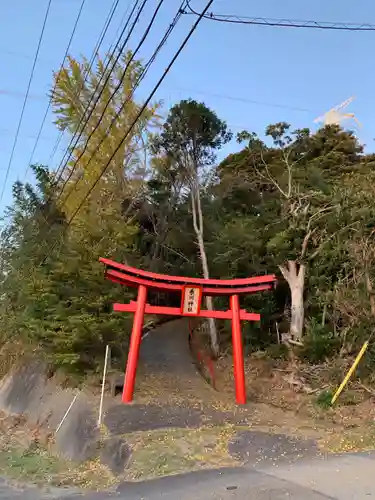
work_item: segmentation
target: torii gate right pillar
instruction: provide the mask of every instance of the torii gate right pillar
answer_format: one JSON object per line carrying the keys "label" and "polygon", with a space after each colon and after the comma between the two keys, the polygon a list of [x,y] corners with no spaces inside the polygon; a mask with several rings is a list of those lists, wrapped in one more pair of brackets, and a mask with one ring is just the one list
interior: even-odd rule
{"label": "torii gate right pillar", "polygon": [[239,296],[233,294],[230,298],[230,306],[232,314],[232,338],[233,360],[236,402],[239,404],[246,404],[246,390],[244,366],[243,345],[241,327]]}

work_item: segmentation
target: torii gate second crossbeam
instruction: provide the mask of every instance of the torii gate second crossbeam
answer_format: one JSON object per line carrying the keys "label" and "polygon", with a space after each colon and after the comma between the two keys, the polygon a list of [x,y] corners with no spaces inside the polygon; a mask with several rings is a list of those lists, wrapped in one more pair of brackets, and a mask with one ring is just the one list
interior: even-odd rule
{"label": "torii gate second crossbeam", "polygon": [[[243,353],[243,344],[241,330],[241,321],[260,321],[260,314],[248,312],[240,308],[238,295],[270,290],[276,281],[275,275],[270,275],[240,279],[224,280],[171,276],[144,271],[104,258],[99,259],[105,266],[105,277],[114,282],[127,286],[138,288],[137,300],[126,304],[116,303],[112,306],[115,312],[129,312],[134,313],[134,317],[126,369],[122,401],[127,404],[132,401],[133,397],[140,345],[145,314],[223,319],[230,319],[232,323],[232,336],[236,402],[240,404],[246,404],[246,394]],[[147,295],[148,289],[154,289],[173,292],[179,292],[181,296],[181,308],[147,305]],[[224,296],[230,297],[228,310],[201,310],[202,296]]]}

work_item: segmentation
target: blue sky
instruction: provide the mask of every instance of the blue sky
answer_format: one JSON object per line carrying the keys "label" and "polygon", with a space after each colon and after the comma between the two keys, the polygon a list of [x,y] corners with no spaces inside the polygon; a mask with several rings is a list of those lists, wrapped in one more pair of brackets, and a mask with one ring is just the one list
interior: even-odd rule
{"label": "blue sky", "polygon": [[[202,22],[157,94],[157,98],[164,100],[165,114],[170,105],[187,96],[202,100],[224,118],[235,133],[244,128],[262,133],[267,124],[283,120],[291,123],[293,127],[315,127],[313,120],[331,107],[353,95],[357,98],[346,111],[355,113],[363,126],[358,135],[369,151],[374,149],[375,126],[372,119],[375,69],[371,63],[375,32],[345,32],[230,25],[206,20]],[[47,0],[14,0],[0,5],[0,54],[1,58],[0,89],[0,187],[4,179],[46,7]],[[52,71],[60,67],[81,0],[53,0],[23,122],[2,205],[0,211],[11,202],[11,186],[16,179],[23,180],[33,146],[48,103],[47,93],[51,86]],[[362,22],[375,23],[375,3],[371,0],[361,0],[359,7],[349,0],[302,2],[295,0],[265,0],[261,2],[216,0],[211,10],[223,14],[230,13],[256,17],[286,18],[323,21]],[[71,49],[71,55],[78,57],[82,54],[90,57],[111,4],[110,0],[87,0]],[[156,82],[194,20],[191,16],[185,16],[150,71],[140,90],[141,97],[145,97]],[[148,57],[174,15],[180,0],[165,0],[165,6],[141,53],[142,58]],[[53,124],[53,115],[48,115],[33,161],[41,163],[48,163],[58,133]],[[122,0],[115,20],[104,43],[104,49],[112,43],[122,16],[130,0]],[[139,39],[157,0],[149,0],[149,10],[140,22],[129,48],[133,48]],[[68,141],[66,137],[51,166],[56,167],[61,159]],[[205,5],[206,0],[192,0],[192,5],[198,11]],[[231,144],[220,155],[224,155],[238,146]]]}

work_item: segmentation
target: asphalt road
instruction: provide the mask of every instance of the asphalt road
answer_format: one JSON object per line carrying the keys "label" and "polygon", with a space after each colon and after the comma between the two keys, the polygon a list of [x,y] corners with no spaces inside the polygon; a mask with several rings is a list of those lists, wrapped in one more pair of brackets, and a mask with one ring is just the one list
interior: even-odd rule
{"label": "asphalt road", "polygon": [[16,499],[35,500],[59,499],[64,500],[225,500],[233,499],[250,500],[367,500],[375,497],[375,453],[349,454],[327,459],[311,459],[301,460],[298,464],[269,467],[263,469],[247,468],[224,469],[220,471],[207,471],[166,478],[140,483],[123,484],[116,491],[105,493],[81,494],[59,490],[42,493],[34,488],[16,489],[0,480],[0,500],[12,500]]}
{"label": "asphalt road", "polygon": [[325,499],[348,500],[365,500],[375,498],[375,454],[348,454],[348,455],[326,459],[315,459],[303,460],[297,464],[271,467],[263,469],[237,469],[207,472],[187,475],[183,477],[168,478],[140,485],[123,485],[119,490],[116,496],[119,500],[155,500],[159,499],[168,500],[224,500],[235,499],[258,500],[321,500]]}

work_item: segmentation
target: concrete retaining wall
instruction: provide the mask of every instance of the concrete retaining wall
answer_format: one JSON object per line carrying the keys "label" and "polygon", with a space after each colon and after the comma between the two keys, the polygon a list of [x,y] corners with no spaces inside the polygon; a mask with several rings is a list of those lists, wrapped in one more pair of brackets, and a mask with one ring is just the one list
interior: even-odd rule
{"label": "concrete retaining wall", "polygon": [[79,462],[92,459],[98,456],[100,447],[100,434],[92,408],[86,395],[82,393],[78,396],[66,419],[56,435],[54,435],[56,430],[73,399],[76,393],[71,389],[62,389],[49,378],[46,364],[38,360],[26,360],[19,366],[14,368],[0,381],[0,410],[9,415],[22,415],[30,426],[37,427],[43,433],[54,436],[53,447],[55,452],[67,459]]}

